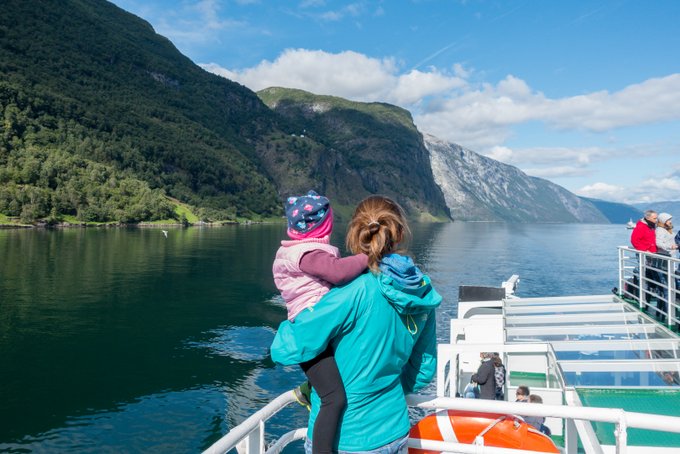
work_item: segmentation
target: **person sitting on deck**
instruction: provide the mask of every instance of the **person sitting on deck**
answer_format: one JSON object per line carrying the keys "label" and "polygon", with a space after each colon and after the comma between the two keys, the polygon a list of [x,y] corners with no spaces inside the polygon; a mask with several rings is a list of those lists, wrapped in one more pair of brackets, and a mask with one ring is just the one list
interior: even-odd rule
{"label": "person sitting on deck", "polygon": [[517,387],[516,394],[516,402],[528,402],[529,397],[530,393],[529,387],[524,385],[522,385]]}
{"label": "person sitting on deck", "polygon": [[[544,424],[545,420],[545,417],[539,416],[527,416],[523,417],[524,421],[543,433],[549,436],[551,435],[551,430]],[[541,397],[534,394],[530,394],[528,400],[529,403],[544,403]]]}

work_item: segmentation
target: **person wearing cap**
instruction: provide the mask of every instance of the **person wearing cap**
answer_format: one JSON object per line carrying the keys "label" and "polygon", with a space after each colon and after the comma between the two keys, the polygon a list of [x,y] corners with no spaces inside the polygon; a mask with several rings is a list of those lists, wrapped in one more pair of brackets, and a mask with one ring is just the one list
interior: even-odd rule
{"label": "person wearing cap", "polygon": [[678,250],[678,246],[675,241],[673,235],[672,215],[665,213],[658,214],[658,220],[655,233],[657,250],[661,253],[672,255]]}
{"label": "person wearing cap", "polygon": [[[678,257],[678,244],[676,244],[673,233],[672,215],[665,212],[658,215],[658,221],[656,231],[656,241],[657,249],[659,254],[667,255],[674,257]],[[668,278],[667,272],[668,264],[666,260],[657,260],[657,266],[664,271],[658,272],[661,285],[659,292],[665,301],[668,299],[668,292],[667,288]],[[666,312],[667,306],[666,302],[660,302],[660,309]],[[680,281],[676,278],[676,288]]]}
{"label": "person wearing cap", "polygon": [[[313,310],[313,306],[334,286],[346,284],[364,272],[368,264],[368,256],[362,253],[342,258],[337,247],[330,244],[333,222],[332,210],[328,199],[310,190],[306,195],[288,198],[285,204],[288,240],[283,240],[276,254],[272,267],[275,284],[286,303],[289,321],[293,322],[302,311]],[[326,350],[314,358],[300,364],[309,381],[295,390],[295,398],[309,409],[309,383],[321,398],[321,405],[313,428],[314,453],[332,452],[335,441],[338,424],[347,401],[344,387],[330,344]]]}

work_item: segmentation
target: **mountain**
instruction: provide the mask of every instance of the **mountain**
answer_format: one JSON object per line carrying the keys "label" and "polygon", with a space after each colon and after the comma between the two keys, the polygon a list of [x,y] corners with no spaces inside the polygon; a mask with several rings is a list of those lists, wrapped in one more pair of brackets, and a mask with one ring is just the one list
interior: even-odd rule
{"label": "mountain", "polygon": [[634,206],[621,203],[612,202],[596,199],[581,197],[596,206],[607,218],[611,223],[618,224],[624,224],[631,220],[634,222],[638,219],[642,217],[642,211]]}
{"label": "mountain", "polygon": [[546,180],[526,175],[518,169],[483,156],[452,143],[446,142],[429,135],[424,135],[424,142],[431,155],[431,165],[435,180],[442,190],[454,220],[471,221],[549,222],[609,223],[607,219],[591,202],[582,199],[563,188]]}
{"label": "mountain", "polygon": [[428,155],[407,111],[387,104],[364,104],[279,89],[269,90],[260,94],[274,109],[267,107],[255,93],[236,83],[209,73],[192,63],[145,21],[103,0],[4,0],[0,17],[0,109],[4,119],[0,142],[0,215],[21,217],[24,221],[72,216],[79,220],[132,222],[177,217],[174,199],[191,205],[203,219],[253,218],[283,214],[281,201],[288,195],[315,189],[331,197],[342,219],[362,197],[381,192],[399,199],[412,217],[427,219],[449,219],[443,195],[432,179]]}
{"label": "mountain", "polygon": [[181,53],[145,21],[103,0],[4,0],[0,17],[0,184],[0,222],[8,215],[29,222],[44,219],[54,222],[69,216],[82,221],[132,222],[181,218],[179,203],[187,204],[204,220],[216,220],[281,216],[284,197],[314,189],[330,197],[340,219],[347,219],[357,202],[368,195],[382,192],[398,200],[412,218],[424,220],[446,219],[529,222],[608,222],[594,205],[547,181],[525,175],[517,169],[419,133],[408,110],[384,103],[363,103],[276,87],[255,93],[241,85],[204,71]]}
{"label": "mountain", "polygon": [[[276,188],[263,171],[255,152],[255,142],[261,137],[278,132],[275,115],[248,88],[206,72],[182,55],[167,39],[155,33],[150,24],[104,0],[4,0],[0,17],[0,106],[5,112],[0,144],[0,213],[41,217],[51,212],[74,215],[86,220],[107,220],[120,217],[131,221],[157,216],[149,212],[168,195],[202,208],[205,216],[223,218],[279,214],[281,210]],[[130,196],[144,192],[144,197]]]}
{"label": "mountain", "polygon": [[[650,202],[631,204],[636,208],[643,212],[648,209],[652,209],[660,213],[665,212],[670,214],[674,216],[674,220],[680,219],[680,201],[660,201],[656,202]],[[680,221],[676,221],[675,223],[680,223]]]}
{"label": "mountain", "polygon": [[288,121],[295,141],[287,148],[273,141],[258,150],[265,168],[283,193],[298,193],[305,188],[316,187],[347,212],[357,201],[370,194],[379,193],[390,196],[399,201],[413,217],[448,219],[448,211],[442,192],[434,180],[429,161],[429,154],[409,112],[404,109],[384,103],[361,103],[330,96],[321,96],[299,90],[274,87],[257,92],[265,104]]}

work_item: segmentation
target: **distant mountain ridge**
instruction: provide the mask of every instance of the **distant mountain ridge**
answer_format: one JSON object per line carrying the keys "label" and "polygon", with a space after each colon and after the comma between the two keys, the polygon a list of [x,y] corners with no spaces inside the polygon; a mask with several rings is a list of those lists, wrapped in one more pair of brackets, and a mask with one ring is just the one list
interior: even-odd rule
{"label": "distant mountain ridge", "polygon": [[674,223],[680,226],[680,201],[659,201],[655,202],[651,202],[639,203],[633,204],[634,207],[640,210],[641,213],[648,209],[652,209],[660,213],[665,212],[670,214],[674,216]]}
{"label": "distant mountain ridge", "polygon": [[457,220],[470,221],[552,222],[608,223],[607,218],[591,203],[582,199],[563,188],[546,180],[529,176],[514,167],[483,156],[457,145],[442,140],[430,135],[424,135],[424,142],[431,155],[431,162],[435,181],[440,185],[453,218]]}
{"label": "distant mountain ridge", "polygon": [[596,199],[582,197],[583,199],[588,201],[597,207],[607,218],[612,224],[624,224],[631,220],[634,222],[642,216],[642,211],[634,206],[622,203],[612,202]]}

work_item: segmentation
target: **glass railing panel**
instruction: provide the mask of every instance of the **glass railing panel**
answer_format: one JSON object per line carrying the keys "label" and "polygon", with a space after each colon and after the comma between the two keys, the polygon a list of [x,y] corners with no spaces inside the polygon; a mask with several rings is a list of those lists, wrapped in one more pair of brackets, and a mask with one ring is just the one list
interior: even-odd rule
{"label": "glass railing panel", "polygon": [[680,377],[676,371],[631,371],[627,372],[564,372],[564,378],[568,386],[621,387],[680,387]]}

